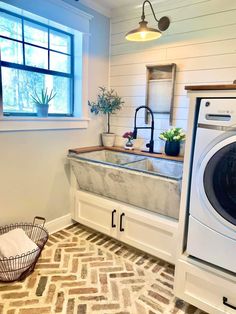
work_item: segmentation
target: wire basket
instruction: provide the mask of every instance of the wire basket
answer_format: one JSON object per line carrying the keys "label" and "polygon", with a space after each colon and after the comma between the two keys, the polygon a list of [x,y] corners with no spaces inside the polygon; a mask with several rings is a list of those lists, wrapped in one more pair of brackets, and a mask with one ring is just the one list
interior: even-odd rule
{"label": "wire basket", "polygon": [[[15,257],[4,258],[0,258],[0,282],[12,282],[18,280],[24,280],[27,276],[33,272],[38,259],[47,241],[49,236],[47,231],[44,227],[45,222],[45,218],[40,217],[36,216],[33,221],[33,223],[18,223],[0,227],[0,235],[8,232],[14,229],[19,228],[23,229],[27,235],[38,247],[38,248],[25,254],[15,256]],[[41,220],[41,225],[36,224],[36,220]]]}

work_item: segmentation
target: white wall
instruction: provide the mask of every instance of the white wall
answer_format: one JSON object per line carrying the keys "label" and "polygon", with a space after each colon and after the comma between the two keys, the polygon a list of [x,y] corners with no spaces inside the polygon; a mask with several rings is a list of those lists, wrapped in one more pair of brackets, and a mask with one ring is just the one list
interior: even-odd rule
{"label": "white wall", "polygon": [[[177,71],[174,102],[174,125],[185,129],[188,111],[188,102],[184,85],[231,83],[236,79],[236,0],[167,0],[153,6],[158,18],[167,15],[171,21],[170,27],[159,40],[143,43],[127,42],[124,37],[127,32],[137,27],[140,20],[141,12],[140,6],[122,8],[113,12],[111,27],[111,62],[110,77],[111,85],[125,100],[125,108],[112,118],[112,130],[120,135],[133,128],[133,120],[135,108],[140,105],[145,105],[146,65],[154,64],[177,63]],[[168,117],[163,115],[155,115],[155,138],[157,139],[160,132],[169,127]],[[151,27],[156,25],[148,5],[145,8],[146,17]],[[149,139],[148,131],[139,133],[145,138]]]}
{"label": "white wall", "polygon": [[[59,130],[37,131],[5,132],[0,132],[0,145],[1,149],[0,160],[0,225],[18,221],[32,221],[32,217],[36,215],[44,216],[49,221],[69,213],[69,193],[68,170],[66,159],[68,149],[83,146],[88,146],[97,145],[100,140],[100,134],[104,127],[102,119],[91,116],[88,129],[80,130]],[[89,99],[95,99],[99,85],[108,85],[109,29],[110,24],[109,19],[91,10],[77,4],[78,7],[86,11],[94,16],[90,28],[91,32],[89,62]],[[8,0],[4,2],[12,4],[19,4],[20,0]],[[46,0],[40,0],[44,6]],[[72,0],[67,2],[76,3]],[[102,28],[102,36],[100,31]]]}

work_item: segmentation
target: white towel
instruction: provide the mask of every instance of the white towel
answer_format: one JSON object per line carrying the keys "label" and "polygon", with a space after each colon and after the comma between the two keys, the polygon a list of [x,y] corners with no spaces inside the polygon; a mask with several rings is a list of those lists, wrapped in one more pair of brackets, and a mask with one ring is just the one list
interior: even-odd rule
{"label": "white towel", "polygon": [[20,255],[25,254],[36,249],[38,249],[38,247],[27,235],[23,229],[18,228],[10,231],[2,235],[0,235],[0,258],[4,258],[15,257],[16,255]]}

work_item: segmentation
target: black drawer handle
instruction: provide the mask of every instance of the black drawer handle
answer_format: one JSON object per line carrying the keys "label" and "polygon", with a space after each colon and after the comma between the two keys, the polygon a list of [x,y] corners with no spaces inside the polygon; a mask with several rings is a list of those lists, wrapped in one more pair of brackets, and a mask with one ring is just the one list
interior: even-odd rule
{"label": "black drawer handle", "polygon": [[234,306],[228,303],[228,299],[225,297],[223,297],[223,304],[230,308],[234,309],[235,310],[236,310],[236,306]]}
{"label": "black drawer handle", "polygon": [[120,216],[120,232],[124,232],[123,223],[123,218],[125,215],[123,212]]}
{"label": "black drawer handle", "polygon": [[114,215],[116,212],[115,208],[112,212],[112,217],[111,226],[112,228],[116,228],[116,224],[114,222]]}

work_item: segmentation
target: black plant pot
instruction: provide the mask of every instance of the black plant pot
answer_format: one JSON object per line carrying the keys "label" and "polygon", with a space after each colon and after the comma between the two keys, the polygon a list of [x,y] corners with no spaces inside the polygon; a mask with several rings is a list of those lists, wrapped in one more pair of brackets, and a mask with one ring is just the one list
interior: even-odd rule
{"label": "black plant pot", "polygon": [[165,154],[171,156],[178,156],[180,151],[180,142],[178,141],[166,141],[165,146]]}

